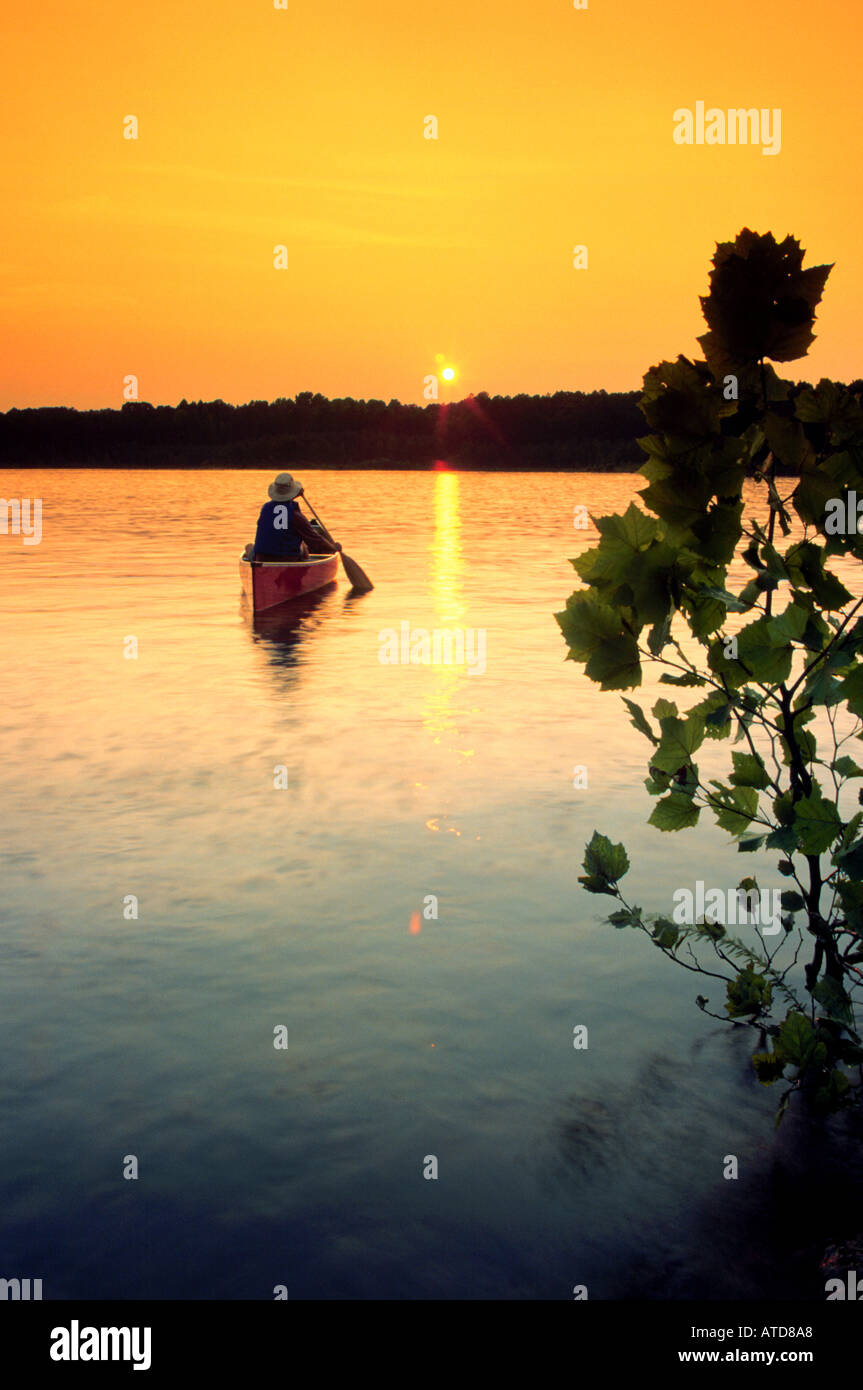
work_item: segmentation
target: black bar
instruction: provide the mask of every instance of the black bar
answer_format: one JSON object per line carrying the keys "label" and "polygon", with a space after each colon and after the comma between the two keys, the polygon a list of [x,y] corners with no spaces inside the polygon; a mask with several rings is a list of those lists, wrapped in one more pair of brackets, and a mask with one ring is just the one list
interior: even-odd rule
{"label": "black bar", "polygon": [[[152,1382],[177,1373],[220,1378],[257,1371],[256,1385],[279,1368],[287,1381],[329,1375],[343,1355],[353,1381],[366,1380],[395,1367],[407,1384],[427,1382],[436,1365],[450,1380],[459,1366],[460,1377],[481,1366],[486,1384],[498,1360],[509,1375],[518,1374],[519,1361],[526,1355],[532,1382],[559,1361],[576,1377],[603,1372],[612,1384],[619,1375],[702,1367],[783,1369],[786,1365],[823,1376],[854,1364],[860,1341],[860,1311],[846,1302],[440,1302],[308,1301],[290,1299],[270,1302],[8,1302],[0,1307],[0,1332],[4,1370],[15,1364],[18,1381],[40,1372],[59,1382],[72,1377],[135,1375],[132,1356],[143,1362],[148,1351],[143,1329],[150,1329],[149,1367],[142,1369]],[[116,1338],[117,1353],[128,1352],[129,1360],[52,1360],[51,1350],[102,1351],[102,1338],[94,1339],[89,1329],[128,1329],[130,1336]],[[107,1336],[104,1346],[109,1356],[113,1341]]]}

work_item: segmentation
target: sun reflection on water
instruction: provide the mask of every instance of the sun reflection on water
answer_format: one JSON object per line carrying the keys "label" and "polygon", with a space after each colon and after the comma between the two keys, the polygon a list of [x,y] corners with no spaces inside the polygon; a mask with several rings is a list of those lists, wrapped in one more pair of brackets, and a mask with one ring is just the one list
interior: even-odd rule
{"label": "sun reflection on water", "polygon": [[[463,571],[462,528],[460,505],[460,478],[456,472],[439,471],[435,476],[434,503],[435,527],[431,550],[431,591],[434,607],[436,626],[441,629],[457,629],[466,611],[462,598]],[[434,743],[440,743],[446,732],[459,733],[452,706],[456,688],[466,675],[465,666],[441,664],[430,667],[430,683],[423,724],[432,735]]]}

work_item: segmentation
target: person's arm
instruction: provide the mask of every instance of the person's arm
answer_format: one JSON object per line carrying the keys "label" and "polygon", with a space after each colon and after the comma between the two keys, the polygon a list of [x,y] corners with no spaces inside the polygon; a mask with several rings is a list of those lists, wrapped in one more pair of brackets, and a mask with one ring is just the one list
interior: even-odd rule
{"label": "person's arm", "polygon": [[341,549],[340,545],[328,541],[309,521],[300,510],[297,504],[292,521],[292,526],[298,536],[308,544],[311,551],[318,553],[335,553]]}

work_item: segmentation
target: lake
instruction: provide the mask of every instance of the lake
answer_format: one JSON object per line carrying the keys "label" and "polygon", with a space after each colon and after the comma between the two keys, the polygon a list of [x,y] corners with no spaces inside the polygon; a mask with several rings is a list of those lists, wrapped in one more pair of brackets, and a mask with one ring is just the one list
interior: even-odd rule
{"label": "lake", "polygon": [[[781,1219],[790,1184],[808,1181],[789,1130],[773,1137],[774,1096],[751,1076],[749,1030],[722,1028],[694,1007],[702,982],[666,962],[641,935],[604,924],[611,901],[586,894],[577,883],[584,846],[596,827],[628,846],[631,894],[647,911],[670,912],[672,891],[700,880],[731,887],[757,864],[765,887],[779,882],[769,858],[741,857],[714,826],[665,836],[645,824],[653,804],[643,788],[648,745],[629,724],[617,693],[601,693],[566,656],[554,616],[578,581],[568,561],[596,535],[573,527],[574,509],[623,510],[642,481],[633,475],[298,471],[314,507],[377,587],[352,596],[343,577],[296,616],[252,619],[241,596],[237,563],[266,495],[269,471],[4,471],[3,496],[43,498],[42,543],[0,535],[4,667],[0,940],[0,1201],[4,1276],[42,1277],[45,1298],[271,1299],[278,1284],[294,1299],[570,1299],[579,1284],[595,1299],[824,1297],[816,1265],[823,1229]],[[384,636],[459,628],[482,637],[483,662],[428,665],[383,663]],[[669,689],[653,683],[636,696],[646,706]],[[739,1180],[722,1178],[727,1154],[738,1156]],[[588,1048],[572,1046],[577,1026],[588,1027]]]}

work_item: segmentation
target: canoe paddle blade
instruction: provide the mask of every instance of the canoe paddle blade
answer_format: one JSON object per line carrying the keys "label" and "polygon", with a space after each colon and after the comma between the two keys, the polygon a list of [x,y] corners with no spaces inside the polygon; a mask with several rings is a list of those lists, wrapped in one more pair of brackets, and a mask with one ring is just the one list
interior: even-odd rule
{"label": "canoe paddle blade", "polygon": [[360,593],[370,592],[375,586],[357,562],[341,551],[341,558],[345,573],[353,588]]}

